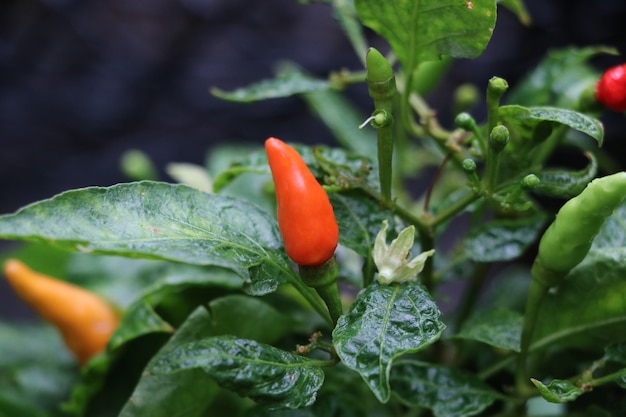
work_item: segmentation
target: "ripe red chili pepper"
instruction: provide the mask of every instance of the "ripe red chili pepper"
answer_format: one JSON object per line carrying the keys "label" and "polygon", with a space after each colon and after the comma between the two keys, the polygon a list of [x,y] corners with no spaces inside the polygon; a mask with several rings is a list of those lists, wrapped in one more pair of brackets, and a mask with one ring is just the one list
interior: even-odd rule
{"label": "ripe red chili pepper", "polygon": [[626,64],[622,64],[606,70],[596,85],[596,89],[595,96],[597,101],[609,109],[620,112],[622,111],[626,111]]}
{"label": "ripe red chili pepper", "polygon": [[326,192],[313,175],[295,149],[276,138],[268,138],[265,143],[266,151],[276,190],[279,228],[283,239],[287,255],[297,264],[305,266],[315,266],[320,265],[332,258],[338,242],[339,230],[333,210]]}

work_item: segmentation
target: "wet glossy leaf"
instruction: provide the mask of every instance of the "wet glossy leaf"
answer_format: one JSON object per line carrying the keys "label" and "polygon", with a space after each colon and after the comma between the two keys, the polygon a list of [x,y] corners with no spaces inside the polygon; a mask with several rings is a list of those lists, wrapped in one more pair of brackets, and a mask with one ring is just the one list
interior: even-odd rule
{"label": "wet glossy leaf", "polygon": [[464,339],[478,341],[492,346],[498,348],[519,352],[520,348],[520,338],[523,320],[523,316],[519,313],[511,310],[499,308],[494,308],[481,313],[471,318],[466,322],[461,330],[453,337]]}
{"label": "wet glossy leaf", "polygon": [[381,228],[383,220],[388,220],[393,217],[392,213],[381,209],[379,204],[362,193],[352,192],[346,193],[335,193],[330,195],[331,202],[340,228],[340,243],[364,257],[370,256],[376,235]]}
{"label": "wet glossy leaf", "polygon": [[94,187],[69,191],[47,200],[32,204],[13,214],[0,217],[0,237],[49,243],[62,249],[98,254],[108,254],[179,261],[191,264],[220,266],[233,270],[248,281],[248,292],[259,294],[271,292],[281,283],[297,278],[292,271],[288,260],[281,249],[282,243],[275,220],[257,207],[238,199],[214,194],[207,194],[185,186],[146,181],[116,185],[111,187]]}
{"label": "wet glossy leaf", "polygon": [[[242,337],[246,337],[267,343],[273,343],[285,334],[288,328],[288,320],[269,305],[256,298],[239,295],[230,295],[212,301],[207,309],[201,306],[193,312],[168,342],[151,360],[148,368],[160,360],[167,357],[175,349],[203,338],[224,334],[232,334]],[[166,417],[173,415],[188,417],[204,416],[204,411],[210,404],[219,389],[210,375],[200,369],[191,369],[171,374],[164,375],[144,372],[129,401],[125,406],[122,416],[127,417],[143,416]],[[154,398],[155,389],[162,394]]]}
{"label": "wet glossy leaf", "polygon": [[359,373],[379,400],[385,402],[389,400],[390,394],[389,376],[392,362],[403,354],[419,351],[438,339],[445,326],[440,320],[441,313],[428,293],[421,284],[414,282],[386,286],[375,283],[361,291],[347,314],[340,318],[333,333],[333,342],[339,356],[344,364]]}
{"label": "wet glossy leaf", "polygon": [[499,395],[474,375],[454,368],[442,367],[416,361],[403,360],[392,367],[390,379],[393,391],[400,401],[411,407],[424,407],[432,410],[435,417],[469,417],[477,414],[493,403]]}
{"label": "wet glossy leaf", "polygon": [[375,0],[355,0],[356,10],[364,25],[368,26],[388,41],[407,73],[411,73],[420,62],[440,59],[441,54],[459,58],[475,58],[481,54],[490,40],[495,25],[496,13],[496,0],[482,1],[466,1],[442,3],[437,0],[412,1],[406,0],[392,0],[383,2]]}
{"label": "wet glossy leaf", "polygon": [[591,153],[586,153],[590,160],[588,166],[583,169],[578,171],[556,170],[543,170],[537,174],[540,180],[539,185],[532,191],[542,194],[560,198],[569,199],[577,195],[596,177],[598,165],[596,159]]}
{"label": "wet glossy leaf", "polygon": [[542,397],[548,401],[554,403],[564,403],[573,401],[581,395],[584,392],[570,381],[554,379],[549,384],[545,385],[540,381],[531,378],[531,382],[535,385]]}
{"label": "wet glossy leaf", "polygon": [[310,405],[315,401],[316,394],[323,382],[324,374],[316,361],[250,340],[240,339],[233,336],[218,336],[207,338],[178,347],[156,362],[148,372],[159,374],[168,374],[190,369],[202,369],[222,386],[254,400],[271,408],[298,408]]}
{"label": "wet glossy leaf", "polygon": [[[199,417],[204,415],[204,411],[217,393],[217,389],[210,376],[199,370],[191,370],[174,375],[155,375],[144,371],[128,402],[124,406],[119,417],[140,417],[149,415],[153,417],[168,417],[174,415],[180,415],[180,417]],[[197,309],[177,331],[174,335],[149,362],[148,367],[177,346],[211,334],[210,317],[206,309],[201,307]],[[158,396],[153,394],[159,392]]]}
{"label": "wet glossy leaf", "polygon": [[494,262],[511,260],[520,257],[530,245],[537,240],[539,234],[542,229],[545,222],[545,216],[541,215],[534,216],[515,219],[496,220],[480,226],[472,231],[466,239],[464,248],[465,254],[471,260],[479,262]]}
{"label": "wet glossy leaf", "polygon": [[572,110],[552,107],[524,107],[516,105],[500,106],[499,114],[500,118],[506,123],[524,129],[532,129],[540,123],[545,121],[554,122],[564,125],[589,136],[597,141],[598,146],[602,146],[604,135],[604,130],[600,121],[587,115]]}
{"label": "wet glossy leaf", "polygon": [[599,343],[604,345],[622,338],[624,326],[626,326],[626,300],[623,296],[626,292],[626,261],[626,247],[591,250],[581,264],[571,271],[562,284],[554,291],[547,294],[540,310],[534,341],[530,349],[539,349],[553,344],[582,347],[595,346]]}

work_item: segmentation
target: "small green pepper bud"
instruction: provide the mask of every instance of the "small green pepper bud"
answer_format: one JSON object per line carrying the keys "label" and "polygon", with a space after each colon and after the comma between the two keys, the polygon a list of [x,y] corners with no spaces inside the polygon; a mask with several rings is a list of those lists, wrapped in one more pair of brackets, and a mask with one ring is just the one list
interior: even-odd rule
{"label": "small green pepper bud", "polygon": [[476,162],[472,159],[468,158],[462,161],[462,167],[464,171],[468,178],[470,185],[474,192],[478,193],[481,189],[481,185],[480,180],[476,171],[477,167]]}
{"label": "small green pepper bud", "polygon": [[492,129],[489,139],[489,144],[491,149],[495,152],[500,152],[504,149],[507,144],[509,140],[509,131],[507,127],[502,125],[498,125]]}
{"label": "small green pepper bud", "polygon": [[477,166],[475,161],[472,159],[468,158],[462,161],[462,167],[466,174],[471,175],[476,173]]}
{"label": "small green pepper bud", "polygon": [[475,120],[469,113],[463,112],[458,114],[455,118],[455,125],[460,128],[464,130],[469,132],[473,132],[477,127]]}
{"label": "small green pepper bud", "polygon": [[396,88],[394,72],[390,64],[380,52],[374,48],[369,48],[366,57],[366,62],[367,72],[366,79],[368,87],[369,95],[376,100],[391,97],[396,93]]}
{"label": "small green pepper bud", "polygon": [[534,189],[540,185],[541,181],[537,175],[533,174],[528,174],[522,179],[521,184],[522,189],[529,191]]}
{"label": "small green pepper bud", "polygon": [[123,154],[120,161],[120,166],[123,173],[126,177],[133,181],[148,180],[154,180],[158,178],[157,171],[149,157],[142,151],[135,149],[130,149]]}
{"label": "small green pepper bud", "polygon": [[498,100],[501,98],[508,89],[508,82],[502,78],[498,77],[492,77],[488,83],[487,94],[488,96]]}
{"label": "small green pepper bud", "polygon": [[474,106],[478,101],[480,97],[479,91],[475,85],[471,84],[463,84],[457,88],[454,94],[453,103],[453,108],[456,113],[464,111]]}

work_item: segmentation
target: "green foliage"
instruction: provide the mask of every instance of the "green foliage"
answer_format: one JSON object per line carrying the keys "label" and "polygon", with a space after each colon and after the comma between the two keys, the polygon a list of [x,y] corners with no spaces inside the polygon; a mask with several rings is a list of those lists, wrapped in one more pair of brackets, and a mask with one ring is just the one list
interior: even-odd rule
{"label": "green foliage", "polygon": [[[0,416],[308,417],[411,416],[459,417],[549,414],[563,416],[623,416],[626,406],[621,400],[626,382],[626,282],[626,204],[602,206],[597,194],[582,207],[572,207],[575,220],[566,222],[552,250],[557,261],[571,243],[584,236],[579,263],[548,291],[532,262],[550,213],[540,195],[569,200],[580,194],[599,172],[611,171],[599,149],[605,133],[592,92],[599,72],[588,61],[598,54],[614,52],[608,47],[567,48],[551,52],[516,86],[497,76],[469,89],[471,97],[465,105],[485,106],[486,120],[445,108],[432,109],[423,95],[437,86],[454,58],[476,58],[487,46],[496,22],[496,3],[512,11],[524,25],[531,20],[521,0],[440,2],[433,0],[326,0],[366,70],[339,68],[321,79],[290,63],[278,65],[275,76],[232,91],[211,89],[217,98],[242,103],[289,97],[304,101],[336,141],[328,146],[293,144],[329,195],[340,233],[336,256],[338,291],[330,310],[323,299],[300,278],[315,282],[317,269],[296,269],[284,252],[269,168],[261,142],[218,146],[211,149],[205,166],[172,171],[172,179],[202,187],[147,181],[71,190],[0,217],[0,238],[27,243],[0,255],[0,259],[19,258],[36,270],[94,291],[118,308],[123,317],[106,350],[79,369],[50,325],[0,322]],[[380,285],[371,250],[383,224],[389,224],[390,242],[406,226],[415,231],[415,242],[406,240],[407,261],[427,251],[417,282],[396,283],[399,272],[390,267],[389,285]],[[590,162],[582,169],[551,166],[564,144],[582,148]],[[348,87],[373,94],[373,108],[364,112],[344,90]],[[380,36],[392,49],[386,55],[367,55],[372,36]],[[590,209],[603,215],[594,224],[595,237],[586,230]],[[445,112],[458,126],[450,130],[437,117]],[[384,115],[384,123],[369,123],[372,115]],[[610,189],[601,190],[614,201],[620,197]],[[487,86],[485,104],[476,101]],[[381,80],[374,79],[376,59]]]}
{"label": "green foliage", "polygon": [[419,284],[412,282],[407,282],[400,284],[384,285],[372,284],[360,293],[348,313],[340,319],[333,333],[333,341],[338,354],[344,364],[359,373],[380,401],[385,402],[389,400],[390,394],[389,376],[393,360],[402,355],[423,349],[438,339],[445,326],[440,320],[441,313],[424,288]]}
{"label": "green foliage", "polygon": [[[450,2],[444,3],[434,0],[415,2],[404,0],[393,0],[385,2],[379,2],[372,0],[355,0],[356,9],[363,23],[377,32],[387,40],[407,73],[412,73],[420,62],[440,59],[440,55],[448,55],[457,58],[473,58],[481,54],[489,41],[496,21],[496,0],[481,2]],[[396,30],[399,26],[404,30]]]}
{"label": "green foliage", "polygon": [[491,389],[488,385],[473,375],[453,368],[433,366],[425,363],[403,360],[393,367],[390,379],[396,394],[403,403],[413,407],[424,407],[432,410],[435,417],[453,417],[472,416],[478,414],[495,401],[500,395]]}

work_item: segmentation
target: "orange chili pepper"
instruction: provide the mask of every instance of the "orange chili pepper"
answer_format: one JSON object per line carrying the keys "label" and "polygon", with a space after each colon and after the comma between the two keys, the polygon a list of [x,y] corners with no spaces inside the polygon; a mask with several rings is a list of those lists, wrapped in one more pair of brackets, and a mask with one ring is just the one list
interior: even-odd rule
{"label": "orange chili pepper", "polygon": [[16,259],[8,259],[4,265],[4,272],[9,283],[17,294],[23,300],[43,318],[58,328],[68,348],[73,352],[79,363],[83,365],[93,356],[104,350],[111,336],[117,327],[120,319],[115,309],[100,297],[84,289],[74,285],[34,271],[22,262]]}
{"label": "orange chili pepper", "polygon": [[333,209],[326,192],[313,175],[297,151],[277,138],[268,138],[265,143],[266,151],[276,190],[279,228],[283,239],[287,255],[297,264],[305,266],[318,266],[332,258],[338,243],[339,231]]}

